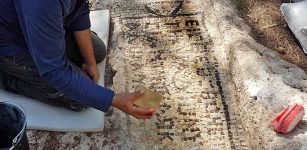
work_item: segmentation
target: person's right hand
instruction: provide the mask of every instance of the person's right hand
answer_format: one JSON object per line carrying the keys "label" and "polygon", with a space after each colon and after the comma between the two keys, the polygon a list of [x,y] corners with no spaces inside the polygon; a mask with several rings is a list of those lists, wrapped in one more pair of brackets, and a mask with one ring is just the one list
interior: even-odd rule
{"label": "person's right hand", "polygon": [[154,109],[147,109],[138,107],[133,104],[133,101],[143,96],[144,95],[143,91],[139,91],[132,93],[128,93],[116,94],[113,99],[112,104],[112,106],[117,108],[130,115],[138,119],[150,119],[152,118],[155,111]]}

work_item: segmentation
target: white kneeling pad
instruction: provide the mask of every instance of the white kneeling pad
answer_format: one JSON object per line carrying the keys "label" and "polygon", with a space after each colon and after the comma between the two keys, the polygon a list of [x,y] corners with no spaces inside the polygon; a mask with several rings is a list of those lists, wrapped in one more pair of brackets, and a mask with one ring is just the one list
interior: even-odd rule
{"label": "white kneeling pad", "polygon": [[[0,101],[3,101],[14,104],[18,107],[24,107],[21,109],[25,110],[27,119],[27,129],[33,129],[53,131],[80,131],[87,132],[102,131],[104,126],[104,113],[98,110],[91,108],[81,112],[76,112],[62,108],[49,105],[23,96],[10,93],[4,90],[2,85],[0,85]],[[91,20],[92,24],[92,31],[96,32],[101,39],[105,42],[106,48],[108,44],[110,17],[109,10],[101,10],[99,11],[94,11],[90,13]],[[105,62],[99,64],[98,67],[100,71],[100,78],[99,85],[104,86]]]}

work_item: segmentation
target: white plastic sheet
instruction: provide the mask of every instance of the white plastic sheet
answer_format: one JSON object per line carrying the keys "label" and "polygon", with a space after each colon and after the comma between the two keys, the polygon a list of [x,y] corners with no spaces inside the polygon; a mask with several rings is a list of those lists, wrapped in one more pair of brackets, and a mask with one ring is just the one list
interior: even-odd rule
{"label": "white plastic sheet", "polygon": [[300,43],[303,48],[304,52],[307,53],[307,9],[307,0],[295,0],[294,3],[285,3],[281,5],[281,10],[286,21],[287,21],[288,25]]}

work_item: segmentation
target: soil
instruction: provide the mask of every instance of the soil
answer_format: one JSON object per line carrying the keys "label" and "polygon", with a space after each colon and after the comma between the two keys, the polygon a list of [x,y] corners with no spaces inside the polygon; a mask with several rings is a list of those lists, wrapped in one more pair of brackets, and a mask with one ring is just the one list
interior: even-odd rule
{"label": "soil", "polygon": [[291,0],[233,0],[237,6],[241,16],[245,19],[247,23],[251,28],[252,32],[252,36],[261,44],[281,54],[282,58],[285,60],[295,64],[306,72],[307,72],[307,58],[295,37],[292,33],[283,17],[281,12],[280,7],[282,3],[288,2]]}

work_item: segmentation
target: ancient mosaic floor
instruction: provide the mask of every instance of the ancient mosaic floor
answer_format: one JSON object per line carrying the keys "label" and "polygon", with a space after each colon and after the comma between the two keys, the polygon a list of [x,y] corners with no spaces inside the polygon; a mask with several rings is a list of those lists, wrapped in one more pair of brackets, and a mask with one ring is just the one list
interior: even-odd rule
{"label": "ancient mosaic floor", "polygon": [[[117,91],[132,91],[136,85],[143,84],[160,93],[165,97],[154,119],[145,121],[135,119],[113,109],[107,114],[106,131],[101,133],[60,133],[32,131],[29,135],[33,137],[30,141],[32,148],[41,149],[53,148],[58,149],[162,149],[249,149],[244,139],[242,126],[230,104],[231,98],[226,93],[223,69],[219,65],[211,48],[213,44],[207,31],[203,19],[201,2],[189,0],[107,0],[102,2],[93,0],[93,5],[99,4],[110,9],[114,29],[111,44],[111,62],[115,69],[120,73],[114,82],[114,86]],[[38,145],[40,139],[46,142],[44,146]]]}
{"label": "ancient mosaic floor", "polygon": [[143,84],[163,94],[165,98],[160,110],[157,114],[155,121],[139,122],[131,122],[132,130],[139,134],[134,134],[132,138],[138,143],[147,147],[155,147],[161,149],[246,149],[245,141],[239,136],[241,131],[237,126],[234,114],[229,113],[227,99],[223,93],[223,87],[221,83],[222,78],[219,71],[219,66],[210,48],[212,44],[202,20],[201,8],[198,3],[191,0],[180,1],[170,0],[150,0],[146,1],[114,1],[112,4],[112,14],[115,26],[120,29],[119,35],[123,37],[120,45],[120,49],[123,54],[125,65],[123,68],[126,72],[126,88],[131,91],[138,84]]}

